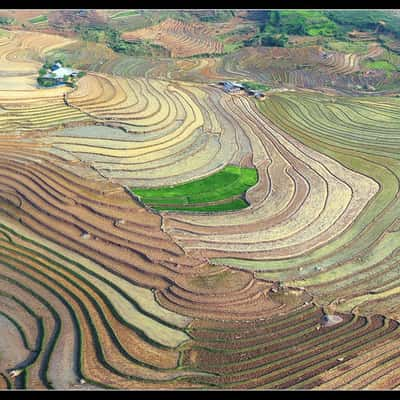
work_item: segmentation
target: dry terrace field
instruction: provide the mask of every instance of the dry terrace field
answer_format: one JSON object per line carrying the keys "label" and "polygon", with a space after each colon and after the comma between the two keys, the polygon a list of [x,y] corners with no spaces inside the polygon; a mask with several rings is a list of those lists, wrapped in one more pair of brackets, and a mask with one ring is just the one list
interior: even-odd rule
{"label": "dry terrace field", "polygon": [[197,23],[192,23],[188,24],[184,22],[168,19],[157,25],[130,32],[124,32],[122,38],[128,41],[142,40],[143,39],[150,40],[167,48],[171,53],[171,57],[186,57],[198,54],[210,54],[223,52],[223,44],[215,39],[211,37],[211,32],[205,24]]}

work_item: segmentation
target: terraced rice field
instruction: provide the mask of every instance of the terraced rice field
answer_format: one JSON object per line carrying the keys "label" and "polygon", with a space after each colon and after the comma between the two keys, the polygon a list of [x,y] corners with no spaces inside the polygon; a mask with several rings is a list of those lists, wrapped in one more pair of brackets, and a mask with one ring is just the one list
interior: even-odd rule
{"label": "terraced rice field", "polygon": [[351,84],[355,87],[361,82],[352,83],[358,77],[357,72],[361,71],[364,60],[380,58],[385,51],[376,41],[365,46],[366,52],[344,52],[325,49],[321,46],[313,46],[286,48],[275,47],[263,48],[245,48],[224,58],[217,68],[217,73],[233,75],[238,79],[243,79],[247,76],[251,76],[255,80],[265,82],[274,87],[286,86],[291,87],[309,88],[336,87],[342,89]]}
{"label": "terraced rice field", "polygon": [[21,25],[24,23],[29,23],[31,19],[33,19],[43,15],[48,15],[50,11],[51,10],[41,9],[1,9],[0,14],[0,16],[9,17],[9,18],[13,18],[16,20],[17,24]]}
{"label": "terraced rice field", "polygon": [[64,101],[64,96],[71,88],[60,87],[38,90],[36,82],[37,72],[41,64],[34,60],[43,57],[47,52],[74,42],[70,39],[66,39],[60,36],[19,31],[12,31],[8,36],[1,38],[0,53],[0,102],[1,106],[0,121],[0,127],[2,136],[8,132],[20,132],[28,130],[43,129],[58,127],[71,122],[83,121],[91,119],[87,115],[66,105]]}
{"label": "terraced rice field", "polygon": [[[129,388],[174,387],[196,387],[197,383],[183,382],[180,378],[200,374],[179,368],[179,345],[188,343],[190,336],[184,332],[192,314],[214,318],[232,309],[231,299],[235,298],[235,311],[231,313],[231,318],[248,319],[250,315],[266,315],[279,305],[260,295],[269,285],[254,281],[251,274],[231,272],[225,268],[210,271],[204,261],[190,258],[160,230],[160,217],[148,213],[116,185],[106,184],[103,179],[94,180],[82,165],[80,173],[68,171],[57,158],[31,146],[16,151],[11,144],[3,148],[1,182],[2,228],[1,262],[2,268],[0,288],[19,302],[30,314],[44,325],[38,331],[39,338],[35,338],[35,330],[29,330],[30,342],[40,341],[39,355],[23,368],[27,375],[22,385],[35,388],[46,387],[68,388],[80,377],[94,384]],[[196,291],[195,276],[221,276],[204,291]],[[149,289],[154,289],[170,306],[171,311],[160,308]],[[205,309],[203,303],[210,304],[209,290],[224,296],[215,300],[218,307]],[[186,310],[181,317],[174,312],[174,308]],[[40,310],[38,301],[42,303],[43,312],[36,317]],[[25,326],[30,320],[18,323]],[[248,295],[252,299],[250,308]]]}
{"label": "terraced rice field", "polygon": [[47,52],[75,42],[74,40],[55,35],[50,35],[46,34],[21,31],[11,31],[8,35],[0,37],[0,74],[1,78],[0,93],[7,89],[16,92],[23,90],[33,90],[36,86],[36,82],[37,72],[41,64],[33,59],[42,57]]}
{"label": "terraced rice field", "polygon": [[[343,310],[359,306],[370,312],[377,310],[382,301],[396,295],[397,256],[398,210],[397,201],[399,168],[398,163],[398,98],[377,98],[353,99],[345,97],[335,98],[319,95],[278,94],[272,96],[260,106],[269,120],[308,146],[335,159],[348,169],[373,179],[378,190],[370,200],[361,214],[338,240],[331,241],[328,245],[289,260],[253,262],[231,261],[236,265],[258,271],[256,275],[293,281],[292,283],[307,287],[326,301],[342,299],[337,306]],[[399,313],[392,308],[391,315],[397,319]],[[230,261],[220,260],[225,263]]]}
{"label": "terraced rice field", "polygon": [[105,65],[112,64],[114,60],[119,58],[118,55],[109,48],[103,44],[86,41],[85,42],[75,41],[58,49],[54,49],[46,53],[46,57],[50,62],[54,62],[59,59],[65,59],[69,63],[78,69],[93,71],[97,71]]}
{"label": "terraced rice field", "polygon": [[205,86],[200,87],[190,84],[149,79],[128,79],[101,74],[91,73],[81,79],[79,89],[66,95],[66,102],[76,111],[82,112],[108,128],[96,126],[63,130],[40,140],[51,146],[52,152],[68,159],[79,159],[89,163],[104,176],[124,185],[136,187],[151,187],[180,184],[207,176],[220,170],[229,164],[251,167],[250,152],[250,142],[242,130],[235,127],[232,118],[223,114],[218,100],[223,94],[220,90]]}
{"label": "terraced rice field", "polygon": [[191,215],[175,213],[170,215],[164,214],[164,229],[187,250],[199,252],[205,257],[215,257],[263,260],[278,260],[301,255],[330,241],[348,228],[379,190],[379,186],[373,179],[350,170],[334,160],[309,149],[272,124],[259,113],[255,106],[244,97],[231,97],[225,99],[223,105],[227,113],[232,115],[245,131],[252,145],[253,162],[258,171],[259,181],[245,196],[251,206],[232,215],[227,214],[215,216]]}
{"label": "terraced rice field", "polygon": [[105,45],[101,43],[87,42],[75,42],[66,45],[59,49],[52,50],[47,53],[47,58],[53,61],[63,58],[78,68],[110,75],[116,75],[121,77],[132,78],[143,77],[148,78],[174,80],[193,82],[201,82],[218,81],[229,77],[234,78],[233,75],[229,75],[224,71],[224,75],[218,74],[216,70],[222,59],[218,57],[194,58],[168,58],[137,56],[129,56],[122,54],[117,54]]}
{"label": "terraced rice field", "polygon": [[[355,361],[361,348],[363,352],[368,348],[372,349],[386,339],[397,340],[396,323],[376,316],[371,318],[347,316],[342,323],[333,327],[316,330],[322,312],[316,307],[309,306],[300,310],[272,319],[267,322],[259,322],[242,326],[238,324],[228,327],[220,327],[216,330],[204,325],[192,324],[191,334],[198,340],[195,346],[185,353],[184,362],[194,365],[200,365],[203,370],[211,372],[223,371],[218,377],[198,377],[197,381],[215,382],[228,389],[260,389],[315,388],[324,387],[322,377],[332,371],[338,371],[337,383],[343,378],[344,366]],[[269,332],[267,342],[259,333]],[[325,369],[330,370],[324,375],[320,371]],[[250,331],[252,336],[246,335]],[[334,384],[331,388],[338,388]]]}
{"label": "terraced rice field", "polygon": [[187,23],[168,18],[159,24],[148,28],[145,28],[130,32],[124,32],[122,38],[128,41],[146,40],[150,40],[167,48],[171,53],[171,57],[189,57],[198,54],[203,54],[224,53],[223,44],[217,40],[210,37],[210,31],[205,24],[197,23]]}
{"label": "terraced rice field", "polygon": [[[326,59],[318,46],[281,49],[274,48],[244,49],[225,58],[175,59],[155,60],[116,55],[100,45],[85,45],[58,36],[12,31],[0,38],[0,389],[398,389],[400,351],[399,210],[400,98],[379,95],[358,97],[326,95],[311,90],[270,92],[262,102],[245,95],[229,95],[212,82],[222,77],[272,83],[274,87],[325,88],[332,76],[349,83],[369,56],[378,60],[388,56],[376,43],[368,44],[368,55],[330,51]],[[39,68],[49,53],[55,58],[65,50],[89,70],[74,89],[63,87],[40,89],[33,84]],[[194,42],[193,26],[168,20],[146,31],[169,30],[167,37],[189,37],[181,49],[169,39],[176,56],[213,47],[202,39],[208,32],[205,24],[199,24],[198,42]],[[246,58],[237,63],[239,53]]]}

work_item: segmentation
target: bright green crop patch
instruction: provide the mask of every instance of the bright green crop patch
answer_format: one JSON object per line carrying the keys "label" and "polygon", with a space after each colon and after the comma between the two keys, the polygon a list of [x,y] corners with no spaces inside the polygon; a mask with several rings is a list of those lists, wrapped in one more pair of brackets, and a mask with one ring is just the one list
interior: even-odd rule
{"label": "bright green crop patch", "polygon": [[111,16],[112,19],[126,17],[136,15],[138,15],[138,12],[135,10],[126,10],[128,11],[119,12]]}
{"label": "bright green crop patch", "polygon": [[35,17],[29,20],[30,23],[34,24],[44,22],[48,20],[48,17],[43,15],[41,15],[36,17]]}
{"label": "bright green crop patch", "polygon": [[226,53],[230,53],[235,51],[241,48],[242,47],[242,42],[236,42],[234,43],[224,43],[224,52]]}
{"label": "bright green crop patch", "polygon": [[286,33],[291,34],[304,34],[312,36],[333,36],[337,31],[337,25],[327,17],[323,11],[311,10],[286,10],[280,12],[281,18],[280,23]]}
{"label": "bright green crop patch", "polygon": [[270,88],[266,85],[261,83],[249,81],[245,82],[242,82],[243,86],[244,86],[249,89],[256,90],[268,91],[269,89]]}
{"label": "bright green crop patch", "polygon": [[257,170],[253,168],[243,168],[231,165],[208,177],[191,182],[170,187],[164,187],[153,189],[132,189],[133,193],[140,197],[143,202],[151,207],[160,210],[171,210],[200,211],[204,212],[211,211],[225,211],[241,209],[247,207],[248,203],[244,199],[245,192],[251,187],[257,183],[258,177]]}

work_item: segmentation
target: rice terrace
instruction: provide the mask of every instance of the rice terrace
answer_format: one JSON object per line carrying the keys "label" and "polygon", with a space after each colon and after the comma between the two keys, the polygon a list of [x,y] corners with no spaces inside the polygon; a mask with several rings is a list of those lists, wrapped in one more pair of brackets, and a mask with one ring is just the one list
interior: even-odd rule
{"label": "rice terrace", "polygon": [[0,9],[0,390],[203,390],[395,390],[400,388],[400,11],[392,10],[170,9]]}

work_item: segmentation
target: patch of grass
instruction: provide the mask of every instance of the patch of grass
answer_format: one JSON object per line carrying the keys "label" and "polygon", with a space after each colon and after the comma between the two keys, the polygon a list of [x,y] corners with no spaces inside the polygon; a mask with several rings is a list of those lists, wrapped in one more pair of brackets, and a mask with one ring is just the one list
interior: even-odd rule
{"label": "patch of grass", "polygon": [[270,88],[266,85],[258,82],[246,81],[248,82],[242,82],[242,85],[247,88],[250,89],[255,90],[268,91],[269,89]]}
{"label": "patch of grass", "polygon": [[115,14],[110,17],[111,19],[127,17],[129,16],[138,15],[138,12],[135,10],[129,10],[125,11],[119,12]]}
{"label": "patch of grass", "polygon": [[393,72],[397,71],[397,70],[396,66],[385,60],[373,60],[369,61],[365,61],[364,66],[364,67],[369,69],[384,70],[387,72]]}
{"label": "patch of grass", "polygon": [[316,36],[320,35],[325,36],[333,36],[337,31],[337,25],[325,15],[323,11],[309,10],[287,10],[285,11],[280,11],[280,20],[281,28],[283,28],[285,33],[290,34],[304,34],[312,36]]}
{"label": "patch of grass", "polygon": [[143,202],[156,209],[161,210],[211,211],[223,211],[240,209],[247,207],[247,203],[242,197],[249,188],[257,183],[258,177],[257,170],[253,168],[243,168],[231,165],[226,167],[222,170],[208,177],[191,182],[170,187],[164,187],[153,189],[132,189],[133,193],[140,197]]}
{"label": "patch of grass", "polygon": [[243,43],[241,42],[238,42],[234,43],[224,43],[224,53],[230,53],[235,51],[243,47]]}
{"label": "patch of grass", "polygon": [[43,22],[46,22],[48,19],[48,17],[44,15],[40,15],[40,16],[35,17],[29,20],[30,23],[35,24]]}
{"label": "patch of grass", "polygon": [[210,275],[198,275],[191,279],[191,284],[192,284],[199,288],[214,288],[222,284],[232,276],[232,275],[231,271],[227,270],[218,274]]}

